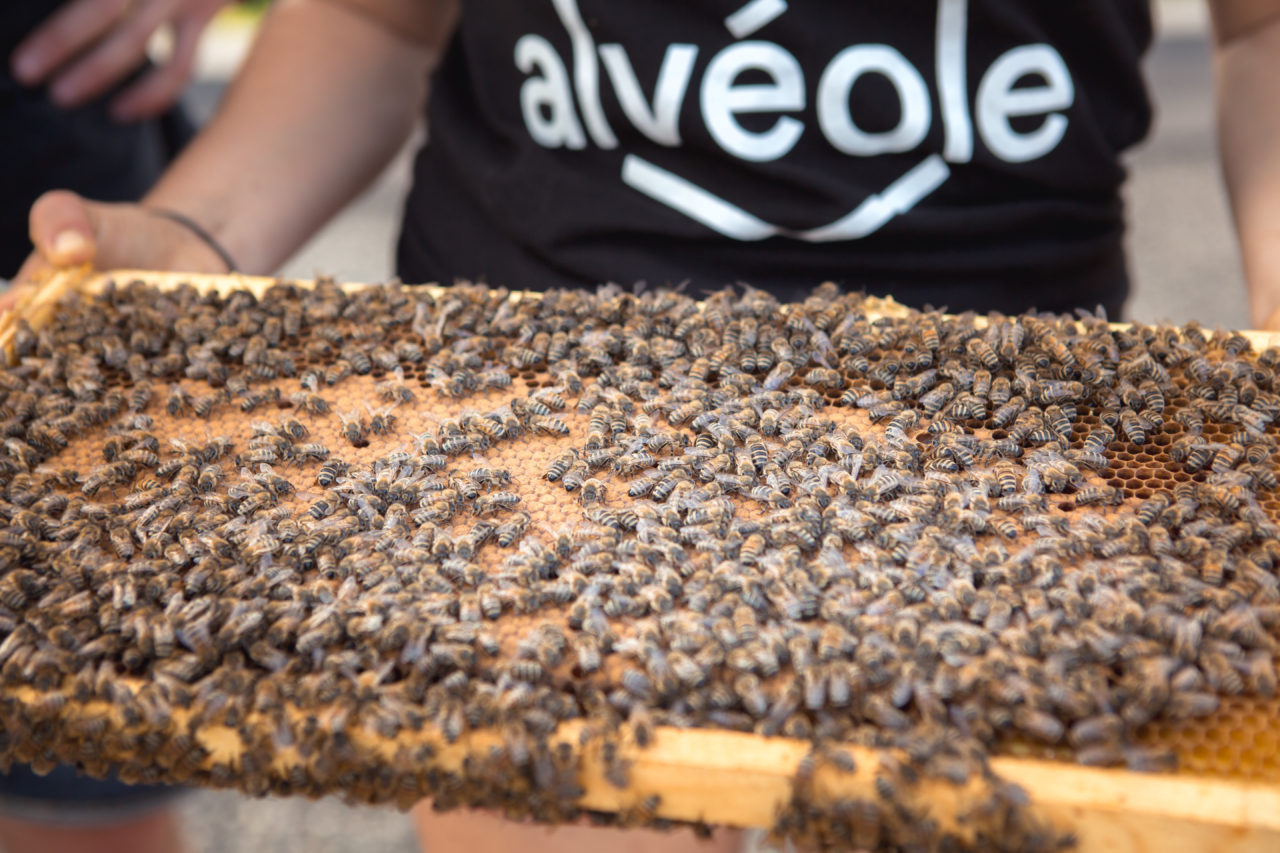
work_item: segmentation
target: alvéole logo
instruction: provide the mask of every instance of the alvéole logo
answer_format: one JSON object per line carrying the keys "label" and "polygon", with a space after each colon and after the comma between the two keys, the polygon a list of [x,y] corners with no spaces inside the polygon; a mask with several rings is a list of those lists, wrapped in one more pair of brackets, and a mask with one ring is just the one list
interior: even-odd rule
{"label": "alv\u00e9ole logo", "polygon": [[[971,111],[966,70],[968,0],[939,0],[936,21],[936,82],[944,132],[943,151],[926,153],[921,161],[834,222],[801,231],[774,225],[679,175],[634,154],[624,156],[621,177],[628,186],[730,238],[748,241],[780,236],[812,242],[858,239],[873,233],[896,216],[907,213],[948,179],[951,165],[972,160],[976,134],[991,153],[1007,163],[1023,163],[1044,157],[1060,144],[1069,123],[1063,112],[1075,102],[1074,81],[1059,52],[1047,43],[1015,46],[998,57],[982,75]],[[625,116],[639,132],[661,147],[680,147],[679,117],[692,82],[698,45],[674,43],[667,47],[649,103],[623,44],[596,44],[574,0],[551,0],[572,46],[572,80],[564,60],[545,37],[527,33],[515,43],[515,66],[527,76],[519,92],[523,118],[532,139],[543,147],[582,150],[590,142],[602,149],[617,149],[619,142],[604,113],[600,97],[601,65]],[[777,43],[749,39],[788,11],[787,0],[751,0],[725,19],[724,25],[735,40],[710,59],[698,84],[699,113],[712,139],[728,154],[745,161],[766,162],[785,157],[809,128],[795,114],[807,108],[804,72],[795,56]],[[823,69],[816,90],[817,130],[835,150],[854,158],[914,152],[926,141],[934,119],[929,83],[900,51],[887,44],[854,44],[838,52]],[[901,109],[896,127],[872,133],[859,127],[850,109],[850,96],[856,82],[867,74],[880,75],[892,85]],[[747,129],[737,118],[743,114],[777,114],[775,121],[764,130]],[[1023,132],[1014,129],[1011,118],[1043,116],[1037,128]],[[740,84],[738,78],[748,72],[769,82]],[[1041,78],[1036,86],[1016,85],[1025,77]]]}

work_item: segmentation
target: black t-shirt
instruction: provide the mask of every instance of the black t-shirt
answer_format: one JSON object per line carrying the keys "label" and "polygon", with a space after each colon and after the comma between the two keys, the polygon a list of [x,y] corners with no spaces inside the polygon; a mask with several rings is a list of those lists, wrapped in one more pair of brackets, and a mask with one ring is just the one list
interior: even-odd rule
{"label": "black t-shirt", "polygon": [[1139,64],[1152,36],[1147,0],[900,0],[885,2],[753,0],[466,0],[458,32],[435,78],[428,110],[430,140],[418,156],[397,258],[405,280],[481,279],[514,287],[583,286],[605,281],[691,284],[695,291],[743,280],[792,297],[825,280],[896,295],[907,302],[1004,311],[1103,304],[1116,311],[1128,290],[1122,250],[1121,152],[1145,136],[1152,115]]}
{"label": "black t-shirt", "polygon": [[31,204],[45,191],[61,187],[104,202],[137,200],[154,183],[171,157],[195,131],[177,109],[158,119],[121,125],[109,118],[106,97],[71,111],[54,106],[43,87],[27,88],[16,81],[9,72],[12,51],[31,30],[62,4],[64,0],[0,0],[0,189],[0,277],[12,276],[32,249],[28,236],[28,214]]}

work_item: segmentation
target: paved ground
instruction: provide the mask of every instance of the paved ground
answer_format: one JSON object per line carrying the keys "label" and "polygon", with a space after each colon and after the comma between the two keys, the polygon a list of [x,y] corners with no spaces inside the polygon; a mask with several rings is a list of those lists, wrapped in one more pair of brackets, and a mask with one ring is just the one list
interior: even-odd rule
{"label": "paved ground", "polygon": [[[1132,258],[1137,290],[1129,315],[1145,321],[1198,319],[1207,325],[1244,325],[1247,321],[1243,288],[1214,151],[1208,49],[1196,7],[1176,2],[1168,19],[1172,25],[1150,58],[1149,71],[1161,115],[1155,137],[1132,157],[1133,177],[1129,188]],[[233,794],[201,792],[189,796],[181,808],[193,851],[268,850],[326,852],[415,849],[407,818],[391,810],[353,809],[334,801],[249,800]],[[407,160],[403,155],[380,180],[286,266],[286,274],[307,276],[321,271],[351,280],[379,281],[390,275],[392,230],[407,182]],[[191,96],[198,110],[208,111],[220,88],[206,83],[196,87]]]}

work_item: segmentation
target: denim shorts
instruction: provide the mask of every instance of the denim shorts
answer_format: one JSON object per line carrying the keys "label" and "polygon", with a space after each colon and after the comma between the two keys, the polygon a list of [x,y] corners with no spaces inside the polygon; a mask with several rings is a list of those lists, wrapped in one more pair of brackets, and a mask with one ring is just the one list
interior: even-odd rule
{"label": "denim shorts", "polygon": [[70,765],[60,765],[47,774],[39,775],[26,765],[14,765],[8,773],[0,774],[0,814],[10,818],[50,824],[73,826],[103,825],[145,816],[170,804],[185,789],[175,786],[139,784],[131,785],[112,777],[100,780],[79,773]]}

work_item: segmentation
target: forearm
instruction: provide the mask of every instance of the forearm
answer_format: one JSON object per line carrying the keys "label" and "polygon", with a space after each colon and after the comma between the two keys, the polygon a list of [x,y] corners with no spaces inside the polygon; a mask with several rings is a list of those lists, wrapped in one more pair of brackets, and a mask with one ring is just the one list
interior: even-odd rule
{"label": "forearm", "polygon": [[[410,40],[374,17],[325,0],[281,0],[269,14],[249,59],[230,89],[218,113],[143,202],[179,210],[204,225],[231,253],[243,272],[271,272],[376,175],[408,137],[425,97],[427,76],[447,30],[439,30],[440,38]],[[423,1],[423,10],[440,5]]]}
{"label": "forearm", "polygon": [[1280,19],[1272,18],[1245,33],[1220,41],[1216,57],[1219,138],[1224,174],[1241,249],[1242,261],[1249,290],[1252,324],[1260,328],[1280,307]]}

